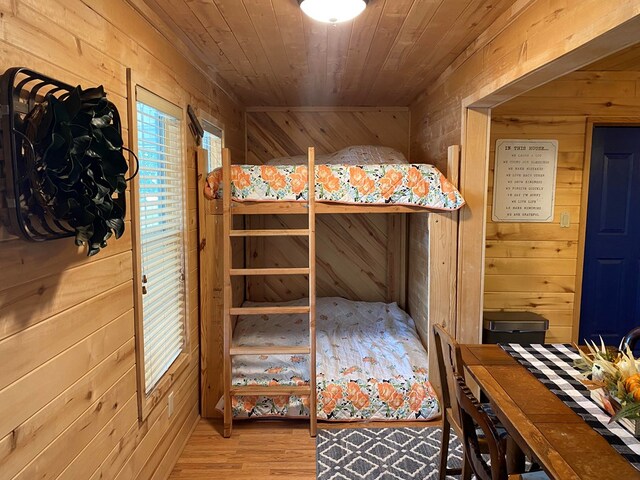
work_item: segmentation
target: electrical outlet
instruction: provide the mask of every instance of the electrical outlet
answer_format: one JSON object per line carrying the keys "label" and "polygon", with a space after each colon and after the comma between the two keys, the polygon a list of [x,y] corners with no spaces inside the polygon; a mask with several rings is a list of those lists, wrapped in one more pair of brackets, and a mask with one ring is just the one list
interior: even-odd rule
{"label": "electrical outlet", "polygon": [[169,393],[168,398],[168,417],[171,417],[173,413],[174,409],[174,393],[173,391]]}
{"label": "electrical outlet", "polygon": [[560,216],[560,227],[563,228],[569,228],[570,224],[570,216],[569,212],[562,212]]}

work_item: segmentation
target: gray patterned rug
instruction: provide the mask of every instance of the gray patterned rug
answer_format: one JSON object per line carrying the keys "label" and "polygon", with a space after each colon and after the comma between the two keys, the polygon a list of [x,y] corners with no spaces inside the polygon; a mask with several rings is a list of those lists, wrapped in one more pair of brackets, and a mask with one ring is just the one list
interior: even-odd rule
{"label": "gray patterned rug", "polygon": [[[441,441],[441,429],[432,427],[424,428],[401,428],[364,428],[325,430],[319,430],[316,441],[317,461],[317,480],[401,480],[412,479],[429,480],[437,478],[439,454]],[[462,446],[452,433],[449,451],[449,467],[461,466],[462,456]],[[457,477],[447,477],[453,479]]]}

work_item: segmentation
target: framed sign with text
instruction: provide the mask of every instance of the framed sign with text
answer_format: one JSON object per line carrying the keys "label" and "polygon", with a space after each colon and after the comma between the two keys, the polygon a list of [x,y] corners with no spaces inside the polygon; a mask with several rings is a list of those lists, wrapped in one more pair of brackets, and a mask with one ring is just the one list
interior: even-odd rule
{"label": "framed sign with text", "polygon": [[492,219],[495,222],[553,222],[558,150],[558,140],[523,140],[499,139],[496,143]]}

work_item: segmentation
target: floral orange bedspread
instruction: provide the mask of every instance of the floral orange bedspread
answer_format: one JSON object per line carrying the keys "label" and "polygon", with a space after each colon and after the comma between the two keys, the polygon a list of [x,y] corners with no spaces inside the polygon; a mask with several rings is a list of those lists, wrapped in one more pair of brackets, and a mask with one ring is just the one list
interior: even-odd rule
{"label": "floral orange bedspread", "polygon": [[[337,165],[316,165],[316,200],[321,201],[351,204],[392,204],[416,206],[439,210],[457,210],[464,204],[464,200],[456,189],[436,167],[425,164],[392,164],[358,165],[337,164]],[[303,165],[234,165],[231,172],[232,198],[238,201],[306,201],[308,197],[307,179],[308,167]],[[208,175],[204,195],[211,199],[219,198],[221,194],[222,169],[216,169]]]}
{"label": "floral orange bedspread", "polygon": [[[342,298],[333,297],[317,299],[317,410],[319,419],[341,421],[366,420],[429,420],[439,415],[439,402],[428,380],[427,354],[418,337],[413,320],[395,304],[350,301]],[[236,356],[233,362],[233,385],[308,385],[309,371],[308,357],[301,355],[286,356],[264,355],[260,357],[250,356]],[[287,345],[308,345],[308,315],[239,316],[234,333],[234,346]],[[232,404],[234,417],[284,416],[303,417],[309,414],[308,397],[288,396],[265,397],[245,396],[233,398]],[[303,299],[282,305],[306,305],[307,300]],[[258,306],[262,304],[247,301],[246,306]]]}

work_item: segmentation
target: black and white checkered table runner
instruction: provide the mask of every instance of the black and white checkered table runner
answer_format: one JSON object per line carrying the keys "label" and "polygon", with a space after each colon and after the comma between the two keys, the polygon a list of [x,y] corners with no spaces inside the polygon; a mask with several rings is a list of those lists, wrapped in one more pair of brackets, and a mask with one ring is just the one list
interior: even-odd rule
{"label": "black and white checkered table runner", "polygon": [[557,344],[549,345],[533,344],[529,345],[509,344],[500,344],[504,350],[527,369],[554,394],[583,419],[590,426],[601,435],[627,460],[640,471],[640,441],[627,430],[617,423],[609,423],[611,417],[599,407],[590,397],[589,391],[579,380],[580,372],[573,367],[573,361],[580,356],[572,345]]}

